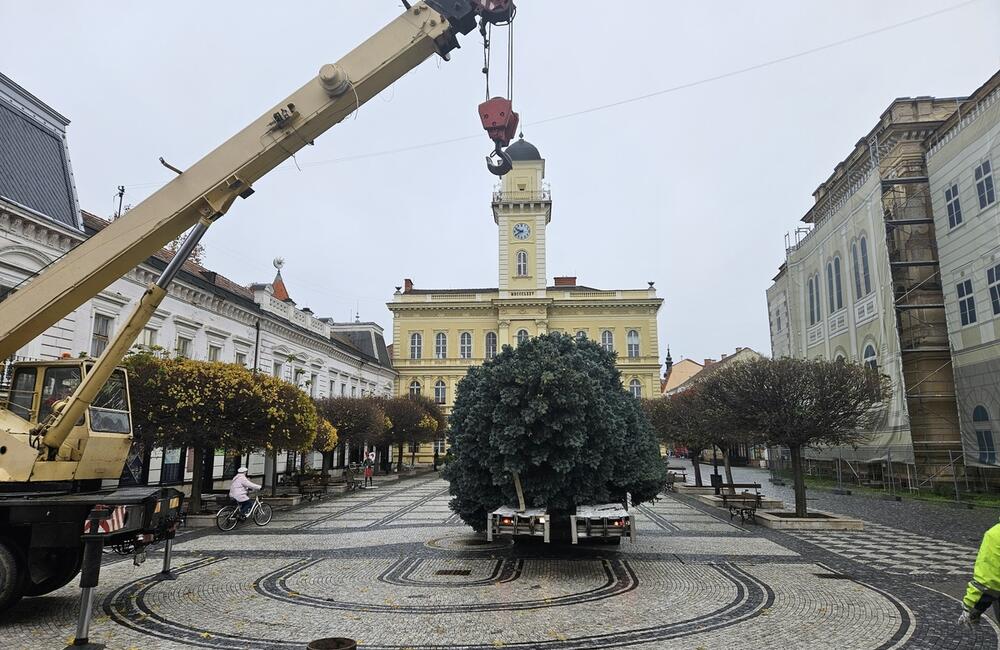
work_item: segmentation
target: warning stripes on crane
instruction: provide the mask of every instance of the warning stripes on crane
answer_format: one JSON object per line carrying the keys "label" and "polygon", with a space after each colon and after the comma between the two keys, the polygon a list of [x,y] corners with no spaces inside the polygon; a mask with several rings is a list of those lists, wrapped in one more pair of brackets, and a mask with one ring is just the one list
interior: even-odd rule
{"label": "warning stripes on crane", "polygon": [[[110,508],[106,506],[98,505],[95,509],[109,510],[107,516],[98,522],[98,533],[108,534],[115,532],[124,528],[128,519],[126,506],[121,505]],[[90,533],[89,527],[90,525],[89,519],[84,522],[83,533]]]}

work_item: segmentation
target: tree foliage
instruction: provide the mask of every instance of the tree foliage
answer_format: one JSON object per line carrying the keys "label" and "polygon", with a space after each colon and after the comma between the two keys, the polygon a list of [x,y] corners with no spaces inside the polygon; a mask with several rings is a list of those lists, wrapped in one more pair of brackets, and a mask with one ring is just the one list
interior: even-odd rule
{"label": "tree foliage", "polygon": [[316,404],[319,412],[337,430],[340,441],[356,444],[367,442],[374,444],[381,444],[385,434],[391,425],[391,421],[387,422],[386,414],[379,400],[371,399],[343,397],[331,397],[317,400]]}
{"label": "tree foliage", "polygon": [[666,471],[655,436],[636,399],[625,392],[613,356],[594,343],[555,333],[528,340],[514,348],[507,345],[496,358],[471,369],[459,384],[450,420],[450,461],[443,474],[450,482],[451,506],[473,529],[482,530],[488,512],[504,504],[518,503],[512,475],[519,474],[528,507],[546,507],[551,511],[572,511],[575,505],[622,501],[628,491],[636,504],[653,499],[666,483]]}

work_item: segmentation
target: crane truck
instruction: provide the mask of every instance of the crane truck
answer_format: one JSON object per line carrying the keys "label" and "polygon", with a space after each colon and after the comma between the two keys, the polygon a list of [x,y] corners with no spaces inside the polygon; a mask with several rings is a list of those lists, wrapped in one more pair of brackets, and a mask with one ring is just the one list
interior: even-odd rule
{"label": "crane truck", "polygon": [[[26,596],[41,596],[67,584],[81,571],[82,598],[76,645],[85,644],[103,547],[140,554],[151,543],[167,540],[164,577],[169,577],[169,544],[176,528],[183,497],[175,488],[116,487],[132,442],[127,375],[119,364],[167,293],[168,286],[207,229],[237,201],[252,196],[255,182],[434,53],[448,61],[460,35],[513,20],[514,6],[512,0],[428,0],[411,4],[404,1],[405,12],[335,63],[324,64],[314,78],[187,169],[127,213],[65,255],[0,304],[0,359],[5,359],[171,241],[189,232],[162,275],[148,287],[100,358],[12,363],[7,402],[0,407],[0,612]],[[517,117],[506,98],[493,98],[480,105],[480,119],[496,147],[487,160],[490,171],[500,176],[511,168],[503,148],[516,131]]]}

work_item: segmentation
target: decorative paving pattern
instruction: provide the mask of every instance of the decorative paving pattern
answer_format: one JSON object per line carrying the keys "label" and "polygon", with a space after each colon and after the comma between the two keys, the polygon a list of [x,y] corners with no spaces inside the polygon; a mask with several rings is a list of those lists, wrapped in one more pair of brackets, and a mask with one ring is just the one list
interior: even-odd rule
{"label": "decorative paving pattern", "polygon": [[[639,540],[618,547],[517,544],[502,538],[490,543],[455,520],[448,509],[445,483],[425,478],[323,501],[278,514],[268,528],[242,527],[230,534],[189,533],[175,546],[177,581],[156,581],[157,557],[141,568],[122,561],[104,566],[92,636],[111,650],[204,648],[252,650],[303,648],[310,639],[345,635],[374,650],[487,650],[500,647],[564,650],[611,648],[669,649],[678,648],[844,648],[874,650],[905,648],[997,648],[994,628],[985,626],[972,637],[941,625],[941,615],[955,604],[942,594],[907,583],[907,577],[871,570],[869,559],[838,552],[829,543],[727,523],[723,512],[673,496],[636,508]],[[0,625],[3,649],[63,647],[74,626],[78,590],[67,587],[47,597],[25,600]],[[904,538],[899,531],[873,526],[869,544],[889,537],[911,547],[924,540]],[[967,553],[967,548],[952,544],[948,557]]]}
{"label": "decorative paving pattern", "polygon": [[903,575],[948,574],[970,576],[977,552],[976,548],[960,545],[873,523],[865,523],[865,531],[799,531],[791,534],[797,537],[844,557],[888,573]]}

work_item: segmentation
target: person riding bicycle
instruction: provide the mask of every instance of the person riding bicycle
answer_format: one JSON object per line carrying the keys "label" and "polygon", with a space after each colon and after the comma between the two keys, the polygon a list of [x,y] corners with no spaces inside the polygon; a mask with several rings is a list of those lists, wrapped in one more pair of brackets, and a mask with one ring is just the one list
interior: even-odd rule
{"label": "person riding bicycle", "polygon": [[254,483],[249,480],[246,475],[248,471],[248,467],[242,466],[237,471],[236,475],[233,479],[229,491],[229,497],[238,503],[241,519],[245,519],[250,513],[253,504],[248,494],[248,489],[260,490],[261,486]]}

